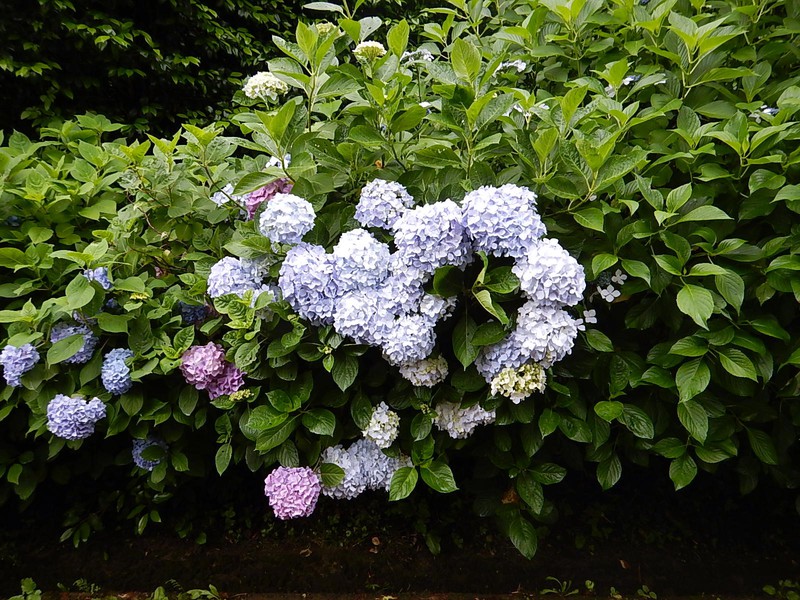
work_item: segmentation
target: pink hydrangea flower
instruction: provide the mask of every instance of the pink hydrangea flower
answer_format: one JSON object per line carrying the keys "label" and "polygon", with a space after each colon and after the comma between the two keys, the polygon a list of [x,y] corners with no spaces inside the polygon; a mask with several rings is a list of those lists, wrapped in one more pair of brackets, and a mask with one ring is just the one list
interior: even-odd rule
{"label": "pink hydrangea flower", "polygon": [[182,355],[180,368],[187,382],[200,390],[205,389],[217,378],[222,374],[226,364],[224,351],[221,345],[211,342],[203,346],[192,346]]}
{"label": "pink hydrangea flower", "polygon": [[216,378],[208,384],[207,388],[210,399],[214,399],[220,396],[231,394],[241,389],[244,385],[243,372],[237,368],[233,363],[226,363],[223,372]]}
{"label": "pink hydrangea flower", "polygon": [[316,473],[310,467],[301,467],[295,468],[279,467],[268,475],[265,481],[265,494],[277,517],[282,520],[299,517],[310,516],[314,510],[321,491],[321,482]]}
{"label": "pink hydrangea flower", "polygon": [[245,196],[245,205],[248,215],[248,220],[252,220],[261,204],[271,200],[276,194],[280,193],[289,194],[293,188],[293,184],[288,178],[282,178],[276,180],[257,190]]}

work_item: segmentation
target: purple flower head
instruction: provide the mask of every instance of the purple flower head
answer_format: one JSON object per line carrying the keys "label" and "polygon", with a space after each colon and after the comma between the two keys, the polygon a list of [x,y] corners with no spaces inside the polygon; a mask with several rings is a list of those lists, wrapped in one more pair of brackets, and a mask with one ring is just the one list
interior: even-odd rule
{"label": "purple flower head", "polygon": [[326,253],[324,247],[302,243],[289,250],[281,267],[278,284],[284,298],[300,316],[315,325],[332,325],[335,307],[335,300],[339,293],[334,277],[333,256]]}
{"label": "purple flower head", "polygon": [[205,389],[218,377],[223,373],[225,366],[225,354],[221,345],[211,342],[203,346],[193,346],[184,352],[181,358],[181,364],[180,368],[186,381],[200,390]]}
{"label": "purple flower head", "polygon": [[161,462],[161,459],[149,460],[143,458],[142,454],[148,447],[157,446],[161,448],[165,451],[169,448],[163,440],[150,436],[146,440],[138,439],[133,439],[132,456],[133,462],[140,468],[144,470],[151,471]]}
{"label": "purple flower head", "polygon": [[524,254],[511,270],[520,280],[520,287],[527,297],[542,306],[550,306],[556,308],[563,306],[573,306],[580,301],[586,286],[584,268],[554,239],[545,239],[532,243]]}
{"label": "purple flower head", "polygon": [[59,393],[49,403],[47,407],[47,429],[57,436],[69,440],[77,440],[89,437],[94,431],[96,422],[106,416],[106,407],[99,398],[95,398],[88,402],[82,397],[69,397]]}
{"label": "purple flower head", "polygon": [[133,357],[134,353],[128,349],[115,349],[107,353],[104,359],[101,369],[101,378],[103,385],[108,392],[116,395],[120,395],[128,391],[132,385],[130,368],[125,361]]}
{"label": "purple flower head", "polygon": [[472,249],[462,223],[462,210],[452,199],[418,207],[408,211],[395,224],[395,244],[403,262],[408,268],[431,276],[437,268],[447,265],[462,267],[472,260]]}
{"label": "purple flower head", "polygon": [[321,482],[316,473],[310,467],[300,467],[294,468],[278,467],[268,475],[265,481],[265,494],[277,518],[284,520],[299,517],[310,516],[314,511],[321,489]]}
{"label": "purple flower head", "polygon": [[528,247],[547,232],[536,210],[536,194],[527,189],[509,183],[499,188],[484,186],[466,195],[463,202],[463,225],[476,251],[483,251],[490,255],[520,257],[524,255]]}
{"label": "purple flower head", "polygon": [[358,204],[356,208],[355,219],[365,227],[376,227],[384,229],[393,229],[395,223],[406,211],[414,205],[414,200],[403,185],[396,182],[387,181],[377,178],[363,187]]}
{"label": "purple flower head", "polygon": [[32,344],[24,344],[23,346],[17,347],[10,345],[6,345],[0,353],[0,363],[3,367],[4,378],[9,386],[16,387],[21,385],[20,379],[22,375],[32,369],[35,364],[39,361],[40,357],[38,352]]}
{"label": "purple flower head", "polygon": [[226,363],[222,372],[220,375],[208,383],[207,388],[210,399],[214,399],[220,396],[232,394],[240,389],[244,386],[243,372],[238,369],[233,363]]}
{"label": "purple flower head", "polygon": [[93,352],[98,341],[98,339],[90,329],[85,325],[80,325],[74,326],[63,323],[58,323],[52,328],[50,339],[51,343],[55,343],[73,335],[83,335],[83,344],[76,354],[63,362],[70,364],[81,364],[87,362],[91,359]]}
{"label": "purple flower head", "polygon": [[280,178],[251,193],[247,194],[244,198],[244,202],[248,217],[248,220],[252,220],[261,205],[271,200],[278,194],[289,194],[293,188],[293,183],[288,178]]}
{"label": "purple flower head", "polygon": [[340,293],[378,285],[389,276],[390,252],[388,245],[378,241],[367,231],[363,229],[356,229],[342,234],[332,253],[334,262],[334,274]]}
{"label": "purple flower head", "polygon": [[315,219],[315,215],[312,205],[306,200],[291,194],[280,193],[274,196],[260,216],[259,225],[259,232],[273,242],[284,244],[299,244],[305,234],[313,229]]}
{"label": "purple flower head", "polygon": [[90,281],[97,281],[105,291],[112,289],[112,285],[108,278],[108,271],[107,267],[99,267],[97,268],[84,270],[83,275]]}

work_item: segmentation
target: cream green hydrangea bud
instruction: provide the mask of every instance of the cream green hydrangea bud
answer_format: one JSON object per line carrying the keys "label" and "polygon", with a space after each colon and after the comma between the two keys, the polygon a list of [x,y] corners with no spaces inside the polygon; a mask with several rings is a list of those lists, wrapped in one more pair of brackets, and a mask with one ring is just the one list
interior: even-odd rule
{"label": "cream green hydrangea bud", "polygon": [[316,23],[316,30],[321,36],[325,36],[329,34],[338,28],[332,23],[328,22]]}
{"label": "cream green hydrangea bud", "polygon": [[371,63],[385,55],[386,51],[384,47],[380,42],[369,41],[359,43],[354,50],[354,54],[359,62],[366,63]]}
{"label": "cream green hydrangea bud", "polygon": [[248,98],[255,99],[268,99],[276,101],[279,95],[286,93],[289,88],[287,84],[269,72],[259,72],[247,79],[243,87],[243,91]]}
{"label": "cream green hydrangea bud", "polygon": [[496,395],[502,395],[512,400],[516,405],[536,391],[543,392],[546,384],[546,374],[543,367],[535,363],[528,363],[517,369],[509,368],[504,369],[491,381],[491,394]]}
{"label": "cream green hydrangea bud", "polygon": [[397,413],[391,410],[385,402],[381,402],[373,411],[370,421],[366,429],[363,433],[365,438],[375,443],[379,448],[384,449],[389,447],[397,437],[399,429],[400,418]]}

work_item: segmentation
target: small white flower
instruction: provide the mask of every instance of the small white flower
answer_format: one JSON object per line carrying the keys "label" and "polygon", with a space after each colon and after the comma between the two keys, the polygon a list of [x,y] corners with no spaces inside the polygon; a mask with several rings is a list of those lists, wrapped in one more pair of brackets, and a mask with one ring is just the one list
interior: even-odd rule
{"label": "small white flower", "polygon": [[501,62],[497,69],[497,71],[508,69],[516,69],[520,74],[527,68],[527,64],[523,61],[519,60],[514,60],[507,62]]}
{"label": "small white flower", "polygon": [[613,85],[609,85],[604,88],[605,93],[609,96],[609,97],[614,98],[616,94],[616,90]]}
{"label": "small white flower", "polygon": [[625,273],[618,268],[615,273],[611,278],[611,281],[619,285],[621,285],[626,281],[628,277]]}
{"label": "small white flower", "polygon": [[247,79],[243,87],[243,91],[248,98],[255,99],[268,99],[276,101],[279,95],[287,92],[289,88],[287,84],[269,72],[259,72]]}
{"label": "small white flower", "polygon": [[621,82],[623,86],[627,86],[632,84],[636,82],[641,79],[641,75],[629,75],[624,78]]}
{"label": "small white flower", "polygon": [[386,53],[385,47],[379,42],[373,41],[364,41],[357,45],[353,51],[356,58],[359,62],[366,63],[370,63],[385,55]]}
{"label": "small white flower", "polygon": [[409,52],[404,52],[401,57],[401,61],[406,62],[422,61],[427,62],[432,62],[434,58],[433,54],[428,50],[424,48],[420,48],[416,50]]}
{"label": "small white flower", "polygon": [[598,322],[596,316],[596,310],[592,309],[583,312],[583,318],[586,323],[596,324]]}
{"label": "small white flower", "polygon": [[608,285],[605,289],[598,286],[597,291],[605,301],[610,303],[613,302],[615,298],[619,297],[622,294],[611,285]]}

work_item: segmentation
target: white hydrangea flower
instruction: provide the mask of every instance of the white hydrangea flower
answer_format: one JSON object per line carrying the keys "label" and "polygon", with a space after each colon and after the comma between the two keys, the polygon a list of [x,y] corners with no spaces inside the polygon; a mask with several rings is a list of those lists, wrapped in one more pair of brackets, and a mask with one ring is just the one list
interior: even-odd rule
{"label": "white hydrangea flower", "polygon": [[269,99],[273,101],[277,100],[279,95],[286,93],[290,87],[284,82],[268,71],[266,72],[259,72],[247,79],[243,87],[243,91],[248,98],[255,99]]}
{"label": "white hydrangea flower", "polygon": [[501,62],[497,69],[498,71],[508,69],[516,69],[521,74],[527,67],[527,63],[519,59],[511,61],[505,62]]}
{"label": "white hydrangea flower", "polygon": [[376,179],[362,187],[360,198],[356,208],[355,219],[365,227],[376,227],[386,229],[393,229],[395,223],[406,211],[414,205],[414,199],[403,185],[397,182]]}
{"label": "white hydrangea flower", "polygon": [[622,270],[617,269],[615,273],[611,278],[611,281],[619,285],[624,284],[628,277]]}
{"label": "white hydrangea flower", "polygon": [[435,358],[430,358],[404,363],[399,366],[400,374],[414,385],[420,387],[432,387],[444,381],[448,374],[448,364],[444,357],[440,356]]}
{"label": "white hydrangea flower", "polygon": [[356,229],[342,234],[333,251],[334,270],[337,283],[341,292],[363,288],[377,286],[389,276],[390,250],[387,244],[380,242],[364,229]]}
{"label": "white hydrangea flower", "polygon": [[390,447],[398,435],[400,419],[398,414],[390,409],[385,402],[381,402],[378,406],[374,408],[370,421],[366,429],[362,432],[365,438],[374,442],[379,448],[384,449]]}
{"label": "white hydrangea flower", "polygon": [[384,358],[392,365],[398,365],[428,357],[434,349],[436,338],[434,330],[434,324],[421,315],[407,315],[398,318],[393,322],[389,332],[381,344]]}
{"label": "white hydrangea flower", "polygon": [[302,241],[302,237],[314,228],[315,213],[311,204],[306,200],[292,194],[278,193],[268,203],[266,208],[260,217],[259,226],[260,233],[275,243],[292,244],[298,244]]}
{"label": "white hydrangea flower", "polygon": [[420,48],[416,50],[404,52],[401,57],[401,61],[406,62],[412,62],[416,61],[431,62],[434,60],[433,54],[428,50],[424,48]]}
{"label": "white hydrangea flower", "polygon": [[614,301],[614,299],[620,296],[621,292],[619,291],[611,285],[609,285],[604,288],[599,286],[597,288],[598,293],[600,294],[603,300],[610,303]]}
{"label": "white hydrangea flower", "polygon": [[520,288],[527,297],[543,306],[573,306],[581,300],[586,285],[583,267],[554,239],[543,239],[543,240],[531,242],[524,256],[513,265],[512,271],[520,280]]}
{"label": "white hydrangea flower", "polygon": [[517,369],[509,368],[504,369],[491,381],[491,394],[496,395],[501,395],[511,399],[513,403],[518,404],[536,391],[543,392],[546,385],[546,372],[540,365],[533,363],[528,363]]}
{"label": "white hydrangea flower", "polygon": [[447,432],[450,437],[456,439],[467,439],[478,426],[493,423],[496,417],[495,411],[486,411],[478,404],[464,409],[458,403],[442,402],[436,405],[433,423],[439,429]]}
{"label": "white hydrangea flower", "polygon": [[385,47],[379,42],[373,41],[365,41],[358,44],[353,51],[356,58],[359,62],[366,63],[371,63],[385,55],[386,53]]}
{"label": "white hydrangea flower", "polygon": [[583,312],[583,319],[585,323],[590,324],[595,324],[598,322],[596,316],[596,309],[592,309]]}

